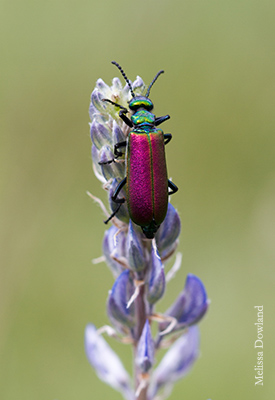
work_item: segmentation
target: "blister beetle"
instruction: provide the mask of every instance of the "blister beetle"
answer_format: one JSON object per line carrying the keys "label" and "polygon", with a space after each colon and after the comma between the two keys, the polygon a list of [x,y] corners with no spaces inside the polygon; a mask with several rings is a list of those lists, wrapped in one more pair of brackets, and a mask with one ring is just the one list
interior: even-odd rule
{"label": "blister beetle", "polygon": [[[120,149],[126,146],[126,161],[127,165],[126,176],[117,186],[112,197],[113,201],[118,204],[116,209],[105,222],[106,224],[117,213],[121,205],[126,201],[130,217],[132,221],[141,227],[146,237],[152,239],[166,216],[168,204],[168,195],[175,193],[178,189],[176,185],[168,179],[164,146],[173,138],[170,133],[165,134],[157,126],[170,118],[168,115],[157,117],[151,112],[153,109],[153,102],[148,98],[151,88],[163,70],[159,71],[149,85],[145,96],[136,96],[130,82],[125,73],[119,64],[114,61],[112,63],[118,68],[129,87],[132,97],[129,103],[129,108],[132,113],[130,119],[127,117],[128,109],[108,99],[102,100],[120,108],[119,115],[126,125],[132,128],[128,136],[126,141],[115,144],[114,149],[115,158],[123,155]],[[117,197],[121,190],[126,184],[126,199]]]}

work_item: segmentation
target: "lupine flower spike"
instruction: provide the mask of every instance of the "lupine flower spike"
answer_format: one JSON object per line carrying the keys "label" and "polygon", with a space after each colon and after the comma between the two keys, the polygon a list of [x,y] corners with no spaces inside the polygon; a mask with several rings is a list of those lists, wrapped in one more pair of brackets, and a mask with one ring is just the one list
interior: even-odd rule
{"label": "lupine flower spike", "polygon": [[[192,367],[199,354],[199,334],[198,323],[206,312],[209,303],[204,285],[199,278],[191,274],[187,276],[182,292],[177,296],[173,304],[164,312],[156,311],[157,302],[164,296],[167,282],[172,278],[180,266],[181,256],[177,253],[175,264],[167,273],[165,265],[175,253],[180,232],[180,217],[170,202],[156,200],[158,194],[152,186],[148,189],[155,199],[155,204],[138,199],[140,188],[136,199],[129,203],[129,189],[126,184],[126,172],[137,167],[138,161],[125,153],[131,128],[131,115],[134,126],[142,123],[134,121],[144,115],[145,122],[152,118],[154,128],[170,116],[156,118],[151,112],[153,105],[148,97],[153,84],[163,71],[159,72],[146,90],[146,86],[140,76],[132,83],[118,64],[113,62],[119,69],[126,83],[123,87],[119,78],[114,78],[110,87],[102,79],[98,80],[92,93],[89,111],[91,120],[90,127],[92,146],[93,169],[96,176],[108,192],[109,208],[105,206],[103,201],[89,194],[100,206],[104,214],[105,222],[111,225],[104,235],[102,249],[104,256],[97,261],[105,260],[115,279],[107,301],[107,312],[111,326],[106,325],[98,329],[92,324],[87,325],[85,336],[85,347],[87,358],[101,380],[113,387],[127,400],[151,400],[168,397],[175,383],[187,374]],[[134,375],[131,379],[119,358],[103,338],[103,332],[123,343],[133,346],[134,354]],[[162,179],[170,193],[176,191],[176,186],[160,174],[167,169],[151,163],[149,167],[158,179]],[[167,352],[157,366],[155,357],[159,349],[168,347]],[[138,114],[135,108],[138,101],[143,113]],[[149,134],[146,125],[142,125],[141,133]],[[151,205],[154,215],[148,217]],[[162,131],[156,128],[159,138]],[[150,138],[152,147],[157,144]],[[157,211],[158,205],[162,207],[162,211]],[[146,197],[148,193],[140,193]]]}

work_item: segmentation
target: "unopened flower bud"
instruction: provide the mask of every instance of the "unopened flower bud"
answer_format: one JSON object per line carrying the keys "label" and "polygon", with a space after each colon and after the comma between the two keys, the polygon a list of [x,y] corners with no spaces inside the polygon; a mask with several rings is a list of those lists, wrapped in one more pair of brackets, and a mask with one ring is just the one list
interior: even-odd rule
{"label": "unopened flower bud", "polygon": [[129,228],[128,232],[126,249],[127,253],[127,257],[130,268],[134,271],[139,272],[143,270],[146,266],[145,252],[144,248],[140,234],[136,229],[134,224],[133,224],[131,220],[129,222]]}
{"label": "unopened flower bud", "polygon": [[124,270],[119,276],[116,280],[110,293],[108,298],[107,309],[109,317],[112,321],[117,321],[121,324],[127,327],[132,327],[135,325],[134,310],[134,302],[128,309],[127,305],[129,300],[134,292],[134,285],[129,270]]}
{"label": "unopened flower bud", "polygon": [[147,373],[152,367],[154,363],[154,356],[155,350],[154,341],[152,337],[149,321],[147,319],[144,325],[142,333],[138,343],[136,355],[136,363],[142,373]]}
{"label": "unopened flower bud", "polygon": [[152,247],[151,256],[151,265],[147,279],[148,290],[147,291],[147,298],[148,302],[152,305],[158,301],[163,295],[165,290],[165,275],[164,268],[157,250]]}
{"label": "unopened flower bud", "polygon": [[116,121],[114,119],[113,124],[112,135],[113,143],[115,144],[120,143],[126,141],[126,139],[125,135]]}
{"label": "unopened flower bud", "polygon": [[99,155],[100,153],[99,161],[98,161],[101,167],[102,173],[106,180],[107,182],[109,179],[116,178],[120,178],[124,176],[125,169],[124,165],[115,161],[115,157],[111,148],[109,145],[104,145],[101,149]]}
{"label": "unopened flower bud", "polygon": [[112,272],[115,278],[119,276],[123,269],[122,264],[115,260],[115,259],[119,260],[125,257],[126,236],[124,231],[119,231],[113,224],[105,233],[103,243],[103,253],[105,257],[106,261]]}
{"label": "unopened flower bud", "polygon": [[[204,315],[208,307],[209,303],[207,299],[207,294],[204,286],[202,282],[199,278],[192,274],[188,274],[185,285],[184,289],[178,297],[174,303],[165,313],[165,315],[175,318],[178,322],[173,331],[186,328],[186,327],[198,322]],[[162,330],[167,327],[168,323],[164,323],[166,324],[161,324],[160,329]]]}
{"label": "unopened flower bud", "polygon": [[97,119],[94,119],[90,124],[90,131],[92,142],[96,147],[100,150],[102,146],[107,145],[112,145],[111,135],[111,131],[106,124],[103,124],[97,121]]}
{"label": "unopened flower bud", "polygon": [[166,386],[170,386],[187,374],[190,369],[197,358],[199,353],[199,330],[197,326],[193,326],[176,341],[166,353],[153,374],[151,383],[148,394],[148,398],[152,399],[154,397],[158,390]]}
{"label": "unopened flower bud", "polygon": [[127,400],[133,400],[134,396],[130,383],[130,378],[118,356],[116,354],[110,347],[106,341],[98,334],[94,325],[90,324],[86,327],[85,334],[85,348],[87,357],[90,363],[94,368],[99,378],[103,381],[122,393]]}
{"label": "unopened flower bud", "polygon": [[180,233],[181,224],[180,223],[180,219],[178,214],[176,210],[171,203],[168,203],[168,208],[166,216],[163,222],[158,230],[156,234],[156,239],[157,247],[159,251],[162,258],[171,251],[172,248],[174,247]]}

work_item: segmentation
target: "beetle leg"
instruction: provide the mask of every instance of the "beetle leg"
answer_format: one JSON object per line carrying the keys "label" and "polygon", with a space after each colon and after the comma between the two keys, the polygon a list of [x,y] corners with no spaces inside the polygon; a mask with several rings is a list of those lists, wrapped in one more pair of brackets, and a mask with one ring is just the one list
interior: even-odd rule
{"label": "beetle leg", "polygon": [[103,165],[110,164],[116,160],[114,159],[109,160],[104,162],[98,162],[99,165]]}
{"label": "beetle leg", "polygon": [[110,164],[115,161],[116,158],[121,156],[124,154],[118,150],[121,147],[125,147],[127,143],[128,142],[124,141],[122,142],[116,143],[114,146],[114,152],[115,158],[112,159],[104,162],[98,162],[99,165],[103,165]]}
{"label": "beetle leg", "polygon": [[129,111],[124,107],[122,106],[117,103],[113,102],[112,100],[106,99],[102,99],[102,101],[107,102],[108,102],[113,105],[120,108],[120,109],[124,111],[124,113],[126,113]]}
{"label": "beetle leg", "polygon": [[118,150],[119,148],[124,147],[125,147],[127,142],[125,141],[117,143],[114,146],[114,153],[116,157],[122,156],[124,154]]}
{"label": "beetle leg", "polygon": [[124,198],[120,199],[117,198],[118,195],[122,189],[125,186],[126,182],[126,178],[127,180],[126,176],[117,186],[114,193],[112,197],[112,200],[116,203],[124,203],[125,201],[125,199]]}
{"label": "beetle leg", "polygon": [[130,127],[133,127],[133,124],[131,120],[125,115],[128,111],[126,108],[122,108],[119,113],[120,118]]}
{"label": "beetle leg", "polygon": [[124,107],[108,99],[102,99],[102,101],[108,102],[114,105],[115,107],[119,107],[121,109],[119,113],[119,117],[130,127],[133,127],[133,123],[132,122],[126,115],[128,111],[127,108]]}
{"label": "beetle leg", "polygon": [[168,195],[171,195],[177,192],[178,190],[178,188],[172,181],[168,180],[168,187],[172,190],[169,192],[168,190]]}
{"label": "beetle leg", "polygon": [[116,188],[114,193],[112,197],[112,201],[118,204],[117,208],[114,211],[104,223],[107,224],[117,213],[122,205],[125,201],[125,198],[122,198],[118,199],[117,197],[122,188],[125,186],[126,182],[126,176],[118,185]]}
{"label": "beetle leg", "polygon": [[166,116],[157,117],[155,120],[155,126],[157,126],[169,119],[170,119],[170,115],[166,115]]}
{"label": "beetle leg", "polygon": [[103,222],[106,224],[116,215],[120,208],[122,204],[121,202],[119,205],[118,203],[118,205],[114,212],[110,215],[108,219]]}
{"label": "beetle leg", "polygon": [[167,133],[165,134],[164,135],[164,143],[165,145],[169,143],[170,142],[172,138],[172,134],[168,133]]}

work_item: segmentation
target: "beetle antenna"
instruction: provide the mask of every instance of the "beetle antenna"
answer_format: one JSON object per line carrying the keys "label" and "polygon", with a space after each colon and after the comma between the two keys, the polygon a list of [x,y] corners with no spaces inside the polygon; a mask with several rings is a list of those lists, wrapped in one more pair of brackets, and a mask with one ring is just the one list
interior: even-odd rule
{"label": "beetle antenna", "polygon": [[122,68],[117,62],[113,61],[112,60],[112,64],[116,65],[116,66],[120,71],[122,75],[129,87],[133,98],[135,97],[135,94],[134,93],[130,82]]}
{"label": "beetle antenna", "polygon": [[146,96],[144,96],[148,98],[150,91],[153,85],[158,78],[160,74],[164,73],[164,70],[160,70],[156,75],[150,84],[147,90]]}

